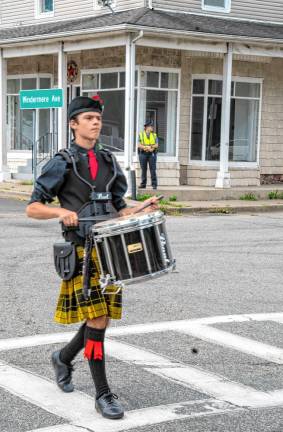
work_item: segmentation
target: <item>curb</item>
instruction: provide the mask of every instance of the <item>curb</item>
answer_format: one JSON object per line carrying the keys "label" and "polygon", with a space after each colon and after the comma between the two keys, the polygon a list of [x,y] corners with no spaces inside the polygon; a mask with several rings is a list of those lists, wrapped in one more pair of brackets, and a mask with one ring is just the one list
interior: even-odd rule
{"label": "curb", "polygon": [[0,190],[0,198],[8,198],[22,200],[29,201],[29,199],[31,195],[31,193],[25,192],[10,191],[6,191]]}
{"label": "curb", "polygon": [[[282,204],[266,205],[240,206],[221,206],[217,207],[213,206],[201,207],[166,207],[166,214],[170,216],[171,215],[176,215],[203,214],[220,215],[224,214],[247,213],[270,212],[283,211],[283,201]],[[20,191],[0,190],[0,198],[13,199],[24,201],[28,201],[32,193]]]}
{"label": "curb", "polygon": [[242,206],[240,207],[236,206],[232,207],[233,206],[225,207],[190,207],[174,207],[166,208],[166,213],[168,216],[173,215],[188,215],[201,214],[220,215],[224,215],[244,213],[259,213],[270,212],[283,211],[283,202],[282,205],[266,206],[267,205],[257,206],[245,206],[247,207]]}

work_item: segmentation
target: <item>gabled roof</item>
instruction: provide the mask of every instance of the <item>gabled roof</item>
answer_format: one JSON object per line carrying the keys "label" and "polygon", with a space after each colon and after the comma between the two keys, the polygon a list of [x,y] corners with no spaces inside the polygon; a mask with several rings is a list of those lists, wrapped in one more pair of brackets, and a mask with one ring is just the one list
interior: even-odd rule
{"label": "gabled roof", "polygon": [[130,28],[156,29],[179,32],[183,34],[206,35],[225,37],[242,38],[265,40],[283,41],[283,25],[254,22],[212,17],[211,16],[169,12],[158,10],[153,10],[146,8],[140,8],[119,12],[115,14],[106,14],[102,16],[95,16],[73,20],[44,23],[32,25],[12,27],[0,30],[0,43],[11,42],[18,42],[21,40],[35,39],[37,40],[49,38],[60,37],[65,35],[96,32],[103,31],[107,28],[118,28],[122,26]]}

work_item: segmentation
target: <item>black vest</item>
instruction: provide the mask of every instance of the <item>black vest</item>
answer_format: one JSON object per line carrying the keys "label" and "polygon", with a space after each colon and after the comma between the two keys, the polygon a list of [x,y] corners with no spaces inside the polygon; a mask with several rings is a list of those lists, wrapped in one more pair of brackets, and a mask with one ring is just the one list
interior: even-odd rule
{"label": "black vest", "polygon": [[[89,172],[87,151],[74,144],[71,149],[76,161],[77,172],[89,183],[95,186],[95,192],[105,192],[107,183],[110,181],[114,173],[112,160],[107,151],[103,150],[97,150],[96,155],[99,167],[96,179],[92,180]],[[68,167],[65,176],[65,180],[57,195],[61,206],[62,207],[72,211],[78,212],[83,205],[90,201],[90,195],[91,191],[90,187],[79,179],[74,172],[72,163],[68,163]],[[83,239],[76,235],[74,231],[69,231],[64,236],[66,240],[73,241],[77,244],[82,245],[84,244]],[[113,206],[113,214],[115,214],[115,210]]]}

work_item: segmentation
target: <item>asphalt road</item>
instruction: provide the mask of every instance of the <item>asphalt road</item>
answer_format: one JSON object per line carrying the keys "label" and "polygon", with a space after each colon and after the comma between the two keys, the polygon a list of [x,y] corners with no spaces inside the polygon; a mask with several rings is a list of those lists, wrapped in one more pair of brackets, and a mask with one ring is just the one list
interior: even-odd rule
{"label": "asphalt road", "polygon": [[[150,282],[126,288],[124,292],[124,315],[122,321],[113,323],[110,331],[108,367],[109,381],[129,414],[120,422],[100,423],[96,412],[85,428],[72,420],[72,414],[59,411],[60,402],[52,407],[52,395],[48,404],[44,398],[45,380],[54,380],[50,362],[50,353],[61,345],[35,343],[28,347],[21,347],[21,339],[16,339],[14,349],[5,348],[6,340],[33,335],[38,342],[43,334],[63,333],[75,330],[77,326],[59,326],[52,321],[58,292],[59,280],[53,268],[52,243],[61,236],[58,221],[37,221],[25,218],[24,212],[25,204],[19,201],[0,199],[0,269],[1,273],[0,348],[0,432],[22,432],[40,430],[50,432],[94,431],[171,432],[283,432],[283,304],[282,279],[283,213],[240,215],[169,217],[166,222],[176,260],[178,272]],[[94,392],[86,362],[81,355],[77,358],[74,379],[78,397],[89,403]],[[66,400],[54,386],[54,401]],[[28,390],[33,378],[38,387]],[[153,324],[134,329],[133,324]],[[82,418],[86,414],[74,406]],[[211,317],[211,323],[204,321],[205,317]],[[79,425],[67,427],[69,423]]]}

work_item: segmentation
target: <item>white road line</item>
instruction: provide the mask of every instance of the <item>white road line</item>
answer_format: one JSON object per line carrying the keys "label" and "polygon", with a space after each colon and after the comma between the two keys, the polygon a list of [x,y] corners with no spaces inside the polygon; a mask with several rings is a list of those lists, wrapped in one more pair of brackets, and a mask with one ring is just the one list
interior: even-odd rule
{"label": "white road line", "polygon": [[187,419],[199,417],[203,417],[231,412],[238,411],[239,409],[222,401],[212,400],[200,400],[198,401],[190,401],[167,405],[156,406],[128,412],[124,419],[115,422],[103,419],[82,421],[83,426],[88,428],[89,430],[97,432],[118,432],[141,427],[151,426],[157,424],[173,421],[177,421]]}
{"label": "white road line", "polygon": [[283,316],[281,317],[275,317],[269,320],[272,321],[279,324],[283,324]]}
{"label": "white road line", "polygon": [[104,419],[94,411],[94,400],[87,395],[77,391],[70,394],[66,394],[57,389],[55,384],[43,378],[18,368],[12,367],[2,362],[0,364],[0,387],[29,402],[36,405],[49,412],[71,422],[73,425],[60,425],[37,430],[43,432],[76,432],[83,428],[97,432],[117,432],[137,427],[193,417],[210,415],[233,411],[237,408],[222,401],[208,399],[202,400],[190,401],[174,404],[164,405],[137,410],[127,412],[124,419],[115,422]]}
{"label": "white road line", "polygon": [[28,431],[29,432],[85,432],[83,431],[88,432],[90,431],[86,431],[88,430],[81,427],[72,426],[74,425],[64,424],[66,425],[56,425]]}
{"label": "white road line", "polygon": [[14,367],[0,361],[0,387],[23,399],[44,409],[60,417],[66,418],[74,423],[80,420],[80,418],[83,412],[88,416],[94,416],[94,399],[83,393],[77,391],[69,394],[63,393],[53,382],[27,371]]}
{"label": "white road line", "polygon": [[[224,323],[238,322],[257,321],[255,322],[270,321],[283,322],[283,313],[268,313],[264,314],[252,314],[219,316],[188,320],[172,321],[158,322],[125,326],[115,327],[109,328],[107,332],[108,336],[116,336],[136,334],[150,333],[166,331],[177,331],[182,332],[186,329],[193,328],[197,325],[210,325]],[[16,349],[67,342],[72,338],[75,333],[73,332],[66,332],[62,333],[45,334],[7,339],[0,339],[0,351]]]}
{"label": "white road line", "polygon": [[224,377],[195,368],[189,367],[181,367],[177,368],[170,368],[152,369],[146,368],[146,370],[159,376],[171,380],[176,383],[190,388],[230,403],[239,407],[259,408],[282,405],[283,403],[283,398],[278,395],[275,397],[267,393],[259,391],[244,385],[230,381]]}
{"label": "white road line", "polygon": [[127,344],[112,340],[107,347],[109,355],[122,361],[141,366],[147,371],[154,374],[173,381],[180,385],[188,387],[222,400],[241,407],[264,407],[282,405],[283,399],[278,393],[275,397],[270,393],[261,392],[242,384],[233,382],[222,376],[207,372],[199,368],[192,367],[176,362],[170,360],[170,359]]}
{"label": "white road line", "polygon": [[[91,430],[97,432],[117,432],[137,427],[197,416],[201,416],[249,407],[258,408],[283,405],[283,389],[270,392],[262,392],[241,384],[233,382],[224,377],[172,360],[167,357],[111,339],[106,341],[106,350],[109,355],[119,360],[143,367],[148,372],[154,374],[183,386],[192,388],[216,398],[208,401],[192,401],[176,404],[153,407],[128,412],[125,419],[113,423],[97,415],[94,410],[94,400],[89,396],[79,392],[64,394],[52,382],[16,367],[0,362],[0,386],[13,394],[63,418],[72,424],[60,425],[41,429],[37,432],[78,432],[82,429]],[[255,321],[274,321],[283,323],[283,313],[272,313],[270,314],[259,314],[211,317],[199,319],[134,325],[108,329],[108,335],[113,336],[159,332],[170,330],[188,334],[210,342],[229,347],[282,365],[283,350],[207,326],[212,324],[221,323]],[[74,332],[70,332],[10,339],[0,340],[0,351],[65,342],[73,336]]]}
{"label": "white road line", "polygon": [[37,346],[53,344],[67,342],[72,338],[75,333],[73,332],[66,332],[62,333],[44,334],[30,336],[20,337],[8,339],[0,339],[0,351],[4,351],[9,350],[27,348]]}
{"label": "white road line", "polygon": [[248,338],[237,335],[211,327],[202,325],[188,325],[183,327],[183,329],[178,332],[188,334],[204,341],[212,343],[231,348],[244,353],[278,364],[283,364],[283,349],[256,341]]}

